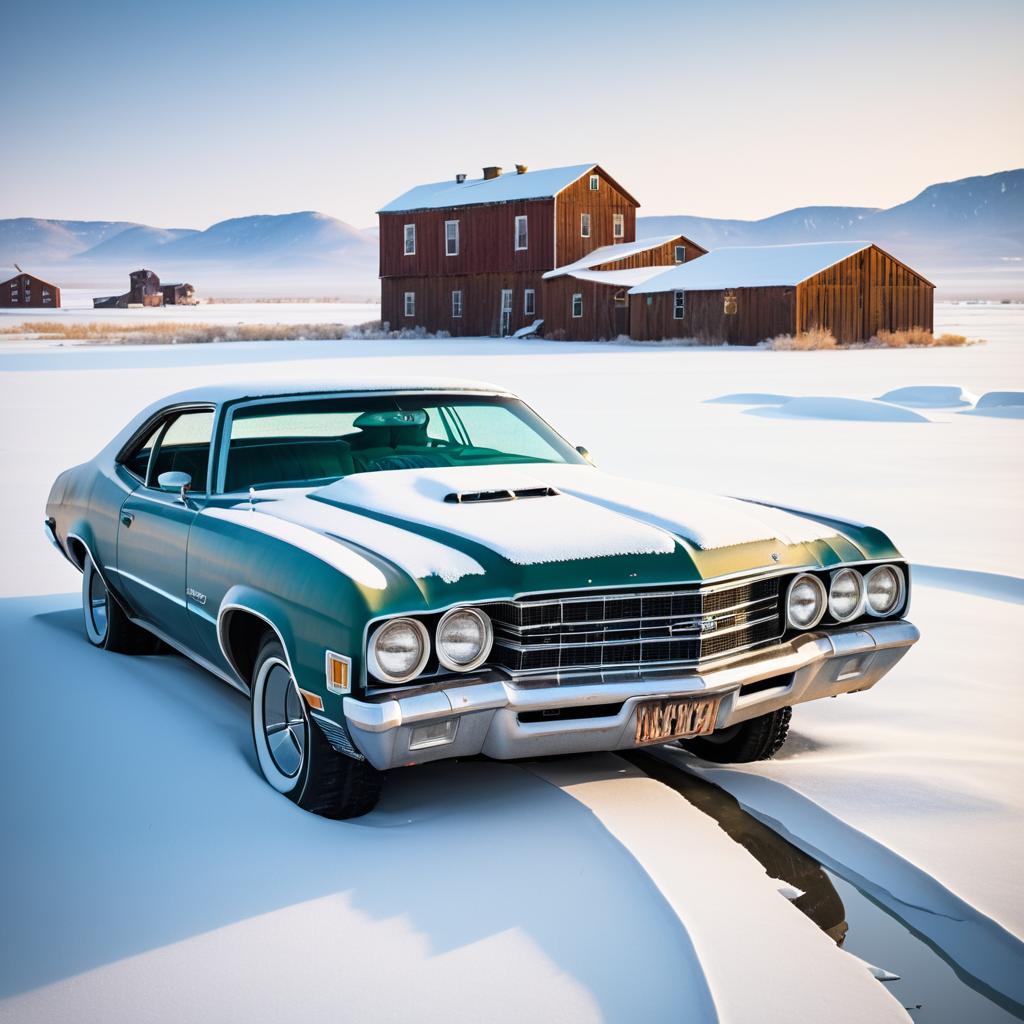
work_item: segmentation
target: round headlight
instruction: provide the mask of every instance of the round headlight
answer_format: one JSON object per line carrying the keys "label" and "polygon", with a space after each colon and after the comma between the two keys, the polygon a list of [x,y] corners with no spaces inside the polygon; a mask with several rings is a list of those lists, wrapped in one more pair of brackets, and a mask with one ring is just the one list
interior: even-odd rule
{"label": "round headlight", "polygon": [[852,569],[842,569],[832,577],[829,592],[829,612],[838,621],[844,621],[856,615],[860,611],[863,589],[863,585],[861,575]]}
{"label": "round headlight", "polygon": [[436,632],[436,644],[438,659],[443,666],[451,670],[463,672],[473,670],[485,661],[490,652],[493,639],[493,631],[489,617],[483,612],[474,608],[456,608],[446,612],[439,621]]}
{"label": "round headlight", "polygon": [[824,613],[826,604],[826,594],[824,586],[817,577],[804,573],[792,581],[787,592],[786,609],[788,623],[793,628],[806,629],[816,625]]}
{"label": "round headlight", "polygon": [[877,615],[885,615],[894,612],[902,600],[903,590],[903,577],[899,569],[894,566],[883,565],[875,568],[866,577],[865,584],[869,611]]}
{"label": "round headlight", "polygon": [[389,683],[403,683],[419,675],[428,660],[429,650],[429,638],[425,627],[418,620],[407,618],[398,618],[385,623],[374,633],[369,646],[368,668],[371,674]]}

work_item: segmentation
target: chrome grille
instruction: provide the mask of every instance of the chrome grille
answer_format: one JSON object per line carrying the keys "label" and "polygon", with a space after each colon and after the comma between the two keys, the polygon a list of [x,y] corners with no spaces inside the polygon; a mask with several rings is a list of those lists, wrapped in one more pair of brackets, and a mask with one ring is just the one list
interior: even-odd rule
{"label": "chrome grille", "polygon": [[495,629],[495,644],[490,661],[514,673],[566,671],[589,669],[622,669],[659,665],[694,665],[777,640],[783,634],[779,576],[712,589],[652,589],[547,595],[485,605]]}

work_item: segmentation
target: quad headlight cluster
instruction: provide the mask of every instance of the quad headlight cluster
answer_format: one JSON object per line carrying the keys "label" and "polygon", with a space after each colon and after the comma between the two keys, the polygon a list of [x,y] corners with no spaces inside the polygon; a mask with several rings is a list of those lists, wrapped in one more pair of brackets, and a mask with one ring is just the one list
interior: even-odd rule
{"label": "quad headlight cluster", "polygon": [[902,570],[896,565],[878,565],[863,574],[852,568],[842,568],[833,572],[826,583],[816,575],[802,573],[791,581],[786,594],[786,617],[788,627],[802,630],[812,628],[820,622],[827,612],[832,622],[845,623],[865,615],[882,617],[893,614],[903,605],[905,592],[905,578]]}
{"label": "quad headlight cluster", "polygon": [[[431,638],[425,625],[417,619],[401,617],[383,622],[371,635],[367,651],[369,673],[381,681],[393,684],[406,683],[421,674],[431,657]],[[456,607],[448,611],[438,620],[433,640],[438,662],[449,671],[466,672],[474,670],[486,661],[493,643],[493,631],[489,615],[474,607]]]}

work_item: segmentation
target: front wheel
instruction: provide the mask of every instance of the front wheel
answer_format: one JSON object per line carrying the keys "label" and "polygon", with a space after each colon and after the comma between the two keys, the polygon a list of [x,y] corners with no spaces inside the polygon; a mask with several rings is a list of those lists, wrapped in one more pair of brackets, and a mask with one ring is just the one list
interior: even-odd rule
{"label": "front wheel", "polygon": [[290,671],[284,650],[276,639],[266,639],[257,657],[252,679],[252,731],[257,758],[267,783],[304,809],[327,818],[338,819],[357,817],[372,810],[379,800],[383,775],[367,763],[340,753],[329,744],[319,726],[312,720],[305,702]]}
{"label": "front wheel", "polygon": [[792,707],[786,707],[710,735],[679,740],[679,745],[705,760],[720,763],[746,763],[771,758],[783,745],[787,737],[792,711]]}

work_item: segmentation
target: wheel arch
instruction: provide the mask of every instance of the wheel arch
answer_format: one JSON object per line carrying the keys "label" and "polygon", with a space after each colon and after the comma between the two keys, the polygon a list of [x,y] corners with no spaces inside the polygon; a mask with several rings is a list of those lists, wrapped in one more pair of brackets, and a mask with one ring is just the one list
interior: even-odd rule
{"label": "wheel arch", "polygon": [[265,636],[272,635],[282,647],[292,678],[296,678],[287,618],[280,609],[275,608],[272,599],[267,596],[241,588],[232,588],[221,603],[217,620],[217,640],[224,658],[247,691],[251,691],[251,682],[257,656]]}

